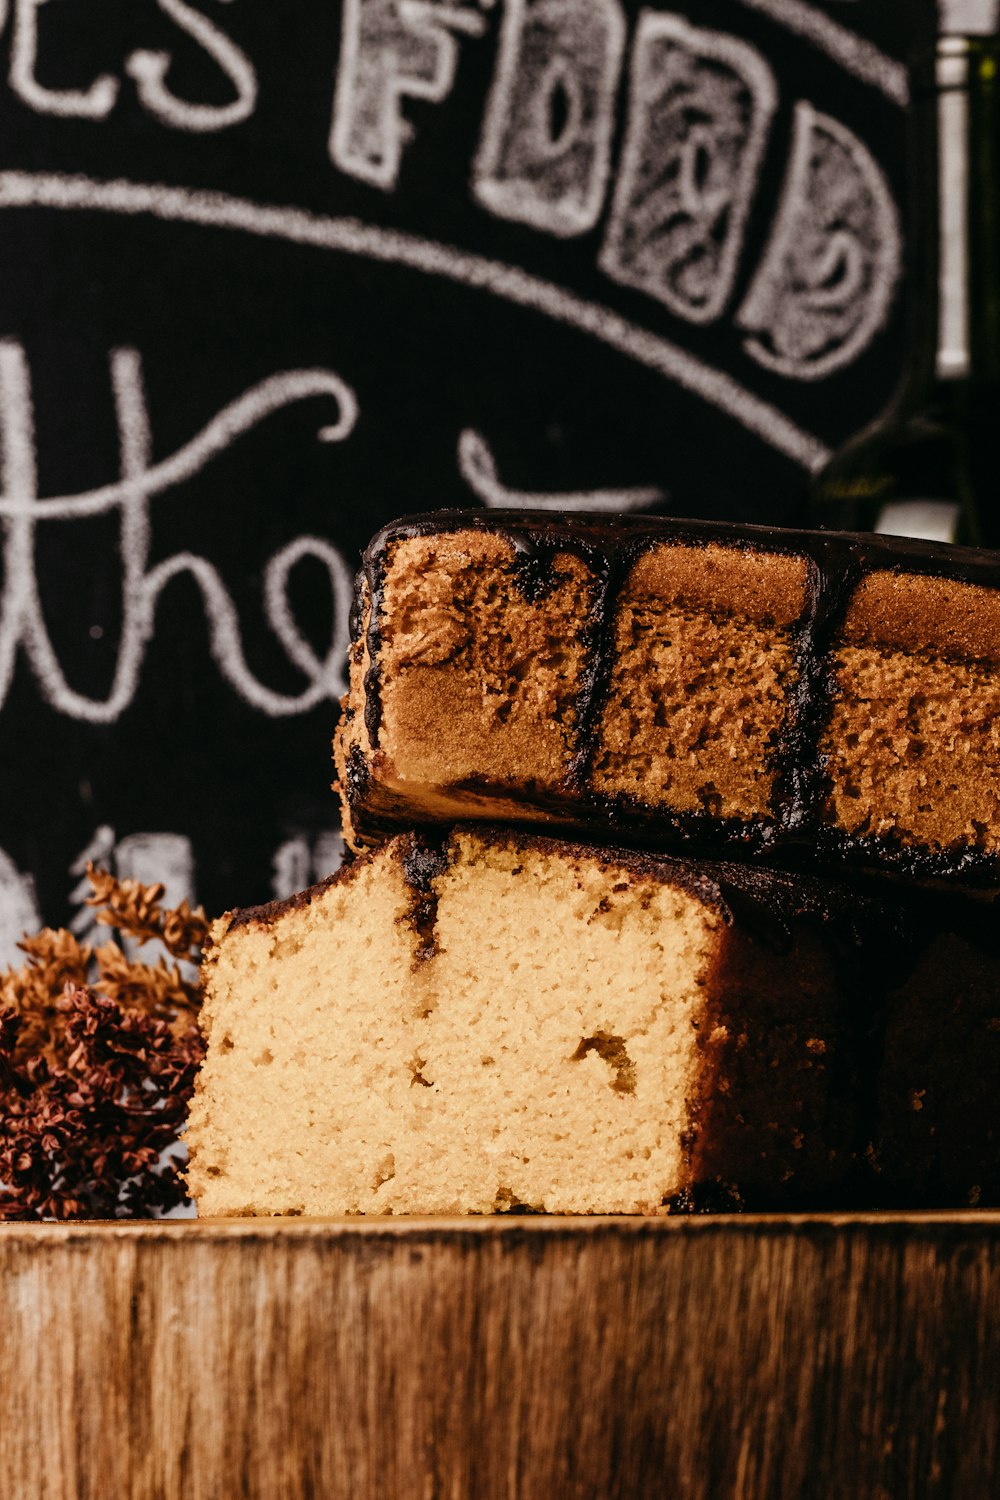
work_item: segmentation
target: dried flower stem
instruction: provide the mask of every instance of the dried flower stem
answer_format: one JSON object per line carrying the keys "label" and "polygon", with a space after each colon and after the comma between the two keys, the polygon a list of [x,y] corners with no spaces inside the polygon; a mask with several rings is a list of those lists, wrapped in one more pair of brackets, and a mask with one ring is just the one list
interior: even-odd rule
{"label": "dried flower stem", "polygon": [[119,879],[89,863],[87,870],[93,892],[86,903],[97,909],[97,921],[140,941],[160,940],[174,958],[191,959],[196,951],[203,947],[208,932],[208,922],[201,908],[193,910],[185,900],[172,909],[163,908],[164,885],[156,884],[147,886],[136,880]]}
{"label": "dried flower stem", "polygon": [[[200,987],[184,978],[178,962],[142,963],[129,958],[114,941],[93,949],[65,930],[45,929],[20,943],[27,960],[22,968],[0,975],[0,1219],[140,1217],[176,1206],[186,1197],[179,1162],[163,1153],[176,1143],[205,1046],[194,1023],[200,1004]],[[197,962],[207,931],[205,916],[184,903],[173,909],[163,907],[164,887],[117,879],[92,867],[88,870],[99,921],[140,942],[157,939],[177,961]]]}

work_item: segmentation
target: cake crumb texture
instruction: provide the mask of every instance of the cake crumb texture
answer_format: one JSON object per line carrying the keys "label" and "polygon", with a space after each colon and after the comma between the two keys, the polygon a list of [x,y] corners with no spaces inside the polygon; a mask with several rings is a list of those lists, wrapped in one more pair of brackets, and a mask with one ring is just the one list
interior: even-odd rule
{"label": "cake crumb texture", "polygon": [[852,601],[832,664],[833,703],[820,748],[831,787],[826,802],[827,821],[860,837],[893,837],[937,852],[964,845],[994,856],[1000,847],[1000,600],[990,590],[925,578],[879,572],[864,580]]}
{"label": "cake crumb texture", "polygon": [[[357,850],[403,828],[475,820],[551,824],[651,847],[723,856],[733,849],[797,868],[854,867],[922,884],[946,882],[954,891],[1000,892],[1000,556],[876,536],[780,531],[654,518],[586,522],[569,517],[496,512],[422,517],[384,529],[365,554],[361,604],[377,615],[358,644],[335,750],[349,846]],[[377,743],[369,743],[367,725],[378,719]]]}
{"label": "cake crumb texture", "polygon": [[609,796],[625,795],[649,805],[744,820],[773,814],[774,758],[795,680],[794,627],[805,606],[806,567],[803,559],[745,553],[717,546],[699,548],[666,546],[647,552],[634,567],[619,597],[609,689],[590,775],[592,789]]}
{"label": "cake crumb texture", "polygon": [[568,552],[556,553],[539,581],[527,571],[511,541],[488,533],[460,533],[405,538],[390,547],[378,617],[381,719],[379,748],[401,781],[420,783],[491,777],[517,784],[556,785],[561,779],[576,747],[578,705],[588,653],[587,626],[594,612],[597,582],[584,559]]}
{"label": "cake crumb texture", "polygon": [[[799,945],[779,954],[740,931],[717,886],[681,867],[521,835],[457,831],[436,854],[403,835],[356,861],[345,876],[284,906],[222,920],[205,971],[209,1048],[189,1127],[190,1183],[201,1214],[488,1213],[521,1209],[559,1213],[655,1213],[699,1183],[773,1193],[839,1180],[847,1160],[850,1124],[832,1107],[830,1062],[841,1052],[842,1007],[829,961],[804,963]],[[778,1067],[787,1070],[782,1092],[773,1085]]]}
{"label": "cake crumb texture", "polygon": [[915,658],[905,652],[847,647],[836,653],[834,671],[835,696],[821,748],[831,785],[826,807],[827,820],[850,833],[865,837],[890,835],[938,852],[963,844],[993,855],[1000,851],[1000,677],[983,665]]}
{"label": "cake crumb texture", "polygon": [[878,1077],[878,1106],[874,1153],[890,1204],[970,1207],[996,1205],[1000,1199],[1000,1117],[996,1108],[1000,1082],[1000,985],[995,941],[984,943],[996,917],[985,911],[981,936],[944,931],[934,934],[918,968],[887,998],[883,1058]]}

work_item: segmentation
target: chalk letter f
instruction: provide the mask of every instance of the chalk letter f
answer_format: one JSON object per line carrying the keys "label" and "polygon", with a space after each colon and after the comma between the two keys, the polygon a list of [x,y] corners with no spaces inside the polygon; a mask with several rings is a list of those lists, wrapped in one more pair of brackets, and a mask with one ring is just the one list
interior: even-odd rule
{"label": "chalk letter f", "polygon": [[403,144],[413,131],[400,112],[403,97],[442,102],[451,90],[458,56],[454,30],[479,37],[486,26],[482,15],[446,0],[344,0],[342,36],[329,154],[340,170],[388,191],[395,187],[398,178]]}

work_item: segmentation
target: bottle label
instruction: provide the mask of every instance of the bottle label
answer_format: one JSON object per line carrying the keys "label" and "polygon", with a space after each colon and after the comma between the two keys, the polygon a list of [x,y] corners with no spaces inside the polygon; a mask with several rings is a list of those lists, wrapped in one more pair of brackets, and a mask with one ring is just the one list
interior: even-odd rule
{"label": "bottle label", "polygon": [[938,100],[939,200],[939,321],[936,363],[938,377],[945,381],[965,377],[970,373],[969,287],[969,227],[971,220],[969,197],[969,145],[968,50],[963,40],[942,41],[937,60],[937,82],[942,91]]}
{"label": "bottle label", "polygon": [[942,543],[952,543],[955,539],[960,509],[958,503],[942,500],[914,499],[887,503],[881,508],[875,530],[879,534],[920,539]]}
{"label": "bottle label", "polygon": [[939,29],[942,34],[955,33],[969,35],[989,35],[995,32],[1000,24],[1000,3],[996,0],[938,0]]}

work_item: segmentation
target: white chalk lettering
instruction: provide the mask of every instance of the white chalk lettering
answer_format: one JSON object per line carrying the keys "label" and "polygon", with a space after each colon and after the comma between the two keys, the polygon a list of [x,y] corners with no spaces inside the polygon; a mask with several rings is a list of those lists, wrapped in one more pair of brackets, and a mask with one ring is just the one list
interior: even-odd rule
{"label": "white chalk lettering", "polygon": [[849,30],[829,16],[825,10],[801,0],[738,0],[743,6],[763,14],[775,23],[800,36],[828,56],[845,72],[881,92],[894,104],[905,108],[910,97],[906,64],[890,57],[866,39]]}
{"label": "white chalk lettering", "polygon": [[458,49],[453,31],[479,37],[485,28],[484,18],[459,4],[429,0],[344,0],[341,46],[329,147],[332,160],[341,170],[381,188],[391,190],[398,180],[403,146],[412,129],[402,116],[401,102],[406,97],[440,103],[449,96],[454,80]]}
{"label": "white chalk lettering", "polygon": [[938,0],[939,27],[943,32],[990,35],[1000,29],[1000,0]]}
{"label": "white chalk lettering", "polygon": [[613,513],[618,511],[647,509],[668,500],[667,491],[653,487],[642,487],[550,493],[509,488],[500,481],[492,452],[483,437],[470,429],[460,435],[458,450],[458,466],[462,477],[483,504],[491,508],[532,509]]}
{"label": "white chalk lettering", "polygon": [[[185,901],[192,905],[196,903],[194,854],[190,839],[185,835],[166,832],[141,832],[126,836],[116,843],[114,854],[114,868],[118,878],[139,880],[144,885],[163,884],[165,905],[173,908]],[[122,945],[131,958],[149,962],[168,955],[160,941],[137,942],[134,938],[125,937]]]}
{"label": "white chalk lettering", "polygon": [[[224,409],[194,439],[161,464],[151,462],[151,437],[137,351],[114,350],[111,365],[121,456],[121,480],[92,491],[48,499],[38,499],[32,392],[26,356],[18,343],[0,342],[0,521],[3,527],[3,586],[0,595],[0,706],[6,700],[18,651],[22,650],[46,701],[61,714],[92,723],[113,723],[135,697],[160,595],[172,578],[188,573],[200,588],[208,626],[211,653],[222,676],[249,704],[270,717],[299,714],[344,692],[343,663],[352,578],[338,551],[322,537],[300,537],[276,554],[265,568],[264,615],[291,662],[308,677],[308,686],[294,697],[269,688],[252,674],[245,658],[238,614],[217,569],[202,557],[183,551],[148,569],[151,534],[150,500],[192,475],[273,412],[300,400],[321,396],[336,402],[337,420],[319,430],[320,441],[339,442],[351,434],[357,418],[357,402],[351,389],[330,370],[285,371],[258,384]],[[113,682],[106,700],[84,696],[67,683],[45,626],[36,573],[35,558],[37,525],[109,513],[120,511],[120,553],[122,565],[122,630]],[[329,652],[321,660],[295,623],[286,591],[291,569],[305,555],[318,559],[327,569],[334,602],[334,629]]]}
{"label": "white chalk lettering", "polygon": [[564,238],[593,228],[603,208],[609,173],[615,97],[626,34],[625,18],[617,0],[506,0],[498,58],[473,175],[473,189],[478,201],[500,217],[532,225]]}
{"label": "white chalk lettering", "polygon": [[734,37],[692,27],[678,17],[645,11],[641,14],[632,56],[629,113],[621,166],[600,265],[608,276],[662,301],[671,311],[694,323],[707,324],[721,315],[731,291],[748,215],[777,98],[776,84],[768,65],[756,50]]}
{"label": "white chalk lettering", "polygon": [[273,899],[282,900],[335,872],[343,862],[344,848],[343,837],[339,830],[326,830],[315,836],[300,834],[283,842],[273,855],[271,890]]}
{"label": "white chalk lettering", "polygon": [[7,854],[0,850],[0,967],[11,967],[23,962],[24,956],[18,949],[17,944],[26,933],[34,933],[41,925],[33,882],[30,876],[21,873]]}
{"label": "white chalk lettering", "polygon": [[[86,846],[69,866],[69,874],[77,880],[68,898],[73,909],[69,928],[81,942],[94,946],[109,941],[109,927],[98,920],[97,910],[88,904],[92,889],[86,868],[92,863],[124,879],[135,879],[146,885],[163,884],[166,905],[177,906],[181,901],[196,902],[194,852],[187,835],[165,832],[130,834],[118,840],[113,827],[105,824],[98,827]],[[151,961],[167,956],[165,948],[157,940],[141,943],[130,937],[122,937],[121,942],[130,957]],[[193,978],[192,967],[183,963],[182,968]]]}
{"label": "white chalk lettering", "polygon": [[15,0],[15,6],[10,58],[9,79],[12,90],[22,102],[38,113],[66,118],[105,119],[114,107],[119,91],[119,81],[110,75],[101,75],[85,89],[51,89],[41,84],[36,77],[38,42],[37,11],[50,0]]}
{"label": "white chalk lettering", "polygon": [[866,147],[847,127],[801,100],[796,108],[794,141],[781,203],[764,257],[737,317],[737,324],[752,335],[744,345],[752,357],[767,368],[801,380],[818,380],[853,361],[885,322],[900,274],[902,248],[897,212],[884,175]]}
{"label": "white chalk lettering", "polygon": [[136,84],[138,96],[144,107],[162,123],[191,132],[220,131],[253,115],[257,98],[257,78],[249,59],[232,41],[205,17],[182,0],[156,0],[157,5],[166,14],[210,56],[234,87],[237,97],[225,106],[199,104],[180,99],[166,85],[166,76],[171,64],[170,53],[140,49],[133,52],[126,61],[125,68]]}
{"label": "white chalk lettering", "polygon": [[92,863],[104,869],[114,870],[115,831],[110,825],[102,824],[97,828],[85,847],[71,863],[68,874],[76,880],[69,897],[72,911],[68,929],[83,943],[94,946],[108,940],[109,928],[98,922],[96,909],[87,904],[93,892],[87,873],[87,865]]}
{"label": "white chalk lettering", "polygon": [[312,855],[308,840],[303,835],[287,840],[281,844],[273,856],[271,889],[273,900],[283,900],[312,884]]}
{"label": "white chalk lettering", "polygon": [[117,842],[114,853],[115,871],[120,878],[137,880],[144,884],[163,884],[165,904],[175,907],[183,901],[195,902],[194,859],[190,839],[184,835],[166,832],[129,834]]}
{"label": "white chalk lettering", "polygon": [[[214,61],[232,85],[237,97],[226,105],[205,105],[182,99],[169,90],[165,80],[173,59],[167,52],[136,48],[125,61],[125,71],[134,79],[140,103],[163,124],[191,132],[210,132],[224,129],[252,115],[257,101],[257,78],[250,60],[219,28],[183,0],[156,0],[156,5]],[[67,118],[102,120],[110,115],[120,95],[120,81],[110,74],[102,74],[84,89],[54,89],[42,84],[37,77],[38,47],[38,12],[50,0],[15,0],[9,74],[11,88],[22,102],[38,113]],[[0,8],[0,26],[5,12]]]}

